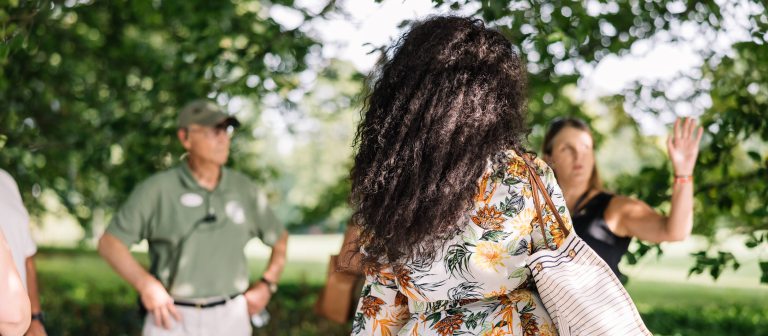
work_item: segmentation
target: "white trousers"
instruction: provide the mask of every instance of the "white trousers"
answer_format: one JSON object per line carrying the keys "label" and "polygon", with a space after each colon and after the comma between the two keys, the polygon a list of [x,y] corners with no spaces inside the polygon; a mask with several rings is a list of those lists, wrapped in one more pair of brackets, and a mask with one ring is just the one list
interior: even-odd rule
{"label": "white trousers", "polygon": [[245,297],[241,295],[236,297],[224,304],[207,308],[201,308],[181,306],[175,306],[182,318],[180,322],[172,318],[172,325],[171,329],[166,329],[161,326],[156,325],[154,317],[151,313],[146,316],[142,333],[143,336],[216,336],[220,335],[247,336],[253,335]]}

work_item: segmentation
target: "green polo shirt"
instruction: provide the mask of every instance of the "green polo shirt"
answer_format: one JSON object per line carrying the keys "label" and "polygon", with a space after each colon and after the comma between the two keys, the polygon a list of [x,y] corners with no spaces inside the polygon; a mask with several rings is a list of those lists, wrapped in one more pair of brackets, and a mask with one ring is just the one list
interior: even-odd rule
{"label": "green polo shirt", "polygon": [[[223,167],[220,181],[215,190],[209,191],[201,187],[194,178],[187,164],[183,163],[177,167],[154,175],[138,185],[113,218],[106,231],[119,239],[128,247],[145,239],[149,242],[150,272],[161,281],[175,298],[200,298],[227,295],[245,291],[249,285],[249,276],[244,247],[251,238],[258,237],[267,245],[272,246],[277,242],[284,229],[268,206],[265,196],[253,182],[242,174]],[[188,236],[180,251],[178,259],[173,257],[184,235]]]}

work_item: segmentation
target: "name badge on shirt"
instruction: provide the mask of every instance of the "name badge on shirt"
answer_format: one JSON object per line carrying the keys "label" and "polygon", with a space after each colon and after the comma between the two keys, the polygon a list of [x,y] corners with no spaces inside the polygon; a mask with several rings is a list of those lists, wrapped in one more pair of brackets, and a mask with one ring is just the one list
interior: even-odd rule
{"label": "name badge on shirt", "polygon": [[186,193],[180,196],[180,203],[185,206],[188,207],[197,207],[203,204],[203,197],[197,194],[193,193]]}
{"label": "name badge on shirt", "polygon": [[229,201],[225,207],[225,211],[228,217],[236,224],[243,224],[245,221],[245,214],[244,209],[238,201]]}

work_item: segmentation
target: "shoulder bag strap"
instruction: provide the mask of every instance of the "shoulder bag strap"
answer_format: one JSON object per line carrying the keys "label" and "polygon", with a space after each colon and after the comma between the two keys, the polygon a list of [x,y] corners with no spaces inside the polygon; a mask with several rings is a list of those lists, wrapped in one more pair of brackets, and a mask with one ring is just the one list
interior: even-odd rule
{"label": "shoulder bag strap", "polygon": [[563,232],[566,237],[570,234],[570,230],[565,226],[557,208],[552,201],[534,166],[527,157],[529,155],[523,155],[522,157],[526,164],[529,177],[529,182],[531,186],[533,199],[540,222],[540,227],[544,239],[546,239],[544,228],[544,210],[541,206],[538,194],[540,191],[545,201],[545,206],[549,206],[557,222],[559,227]]}

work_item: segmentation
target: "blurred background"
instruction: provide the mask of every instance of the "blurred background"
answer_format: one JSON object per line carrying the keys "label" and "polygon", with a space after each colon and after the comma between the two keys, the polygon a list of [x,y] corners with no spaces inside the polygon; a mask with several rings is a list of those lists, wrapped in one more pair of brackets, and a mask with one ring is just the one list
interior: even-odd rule
{"label": "blurred background", "polygon": [[[41,247],[37,257],[42,306],[47,313],[47,328],[50,335],[134,335],[140,328],[135,292],[99,258],[93,247],[113,213],[137,183],[155,172],[176,165],[183,151],[174,134],[177,108],[194,98],[211,97],[244,123],[234,137],[230,165],[249,174],[268,190],[275,211],[291,232],[287,267],[277,296],[269,306],[273,321],[255,335],[346,335],[349,328],[316,318],[311,309],[324,280],[328,256],[338,251],[350,212],[347,200],[354,135],[365,92],[366,77],[410,21],[441,13],[478,16],[507,34],[518,47],[529,68],[530,149],[538,150],[547,122],[557,116],[577,116],[592,122],[597,143],[599,167],[609,190],[639,198],[659,209],[667,210],[671,171],[663,143],[675,117],[697,117],[706,128],[696,174],[695,236],[684,242],[649,246],[635,241],[622,269],[630,278],[627,286],[650,329],[657,335],[768,335],[768,55],[768,7],[764,0],[492,0],[332,0],[218,1],[182,0],[51,1],[0,0],[0,166],[16,178],[33,220],[33,236]],[[255,278],[265,266],[268,250],[255,240],[247,248]],[[136,246],[135,255],[146,262],[146,246]]]}

